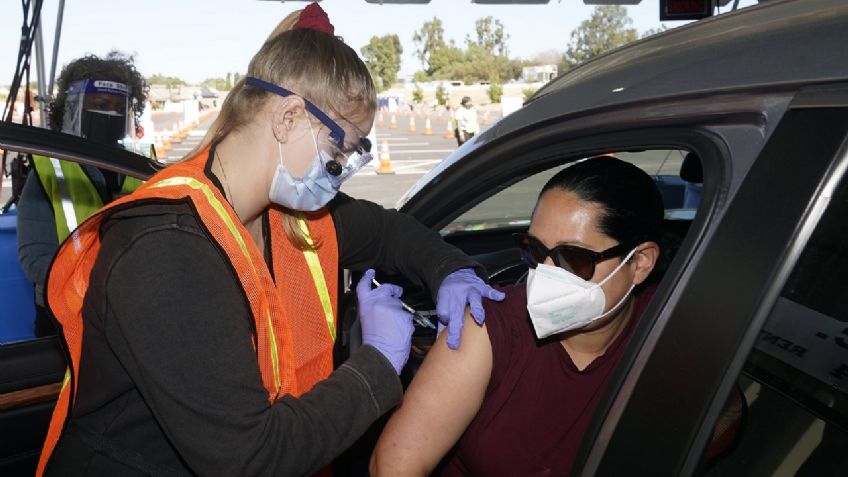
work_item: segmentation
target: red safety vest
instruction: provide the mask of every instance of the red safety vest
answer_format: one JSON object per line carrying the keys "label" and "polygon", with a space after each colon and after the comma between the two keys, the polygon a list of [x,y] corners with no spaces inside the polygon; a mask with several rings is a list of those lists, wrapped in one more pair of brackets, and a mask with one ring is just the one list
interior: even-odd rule
{"label": "red safety vest", "polygon": [[327,209],[298,216],[298,224],[312,246],[304,250],[295,247],[286,237],[283,226],[283,212],[276,208],[269,209],[271,236],[270,246],[275,283],[262,254],[222,194],[205,175],[204,170],[209,151],[208,147],[189,160],[171,166],[159,172],[132,194],[111,203],[80,225],[61,246],[49,273],[47,284],[47,301],[62,330],[71,361],[52,417],[36,475],[42,474],[70,413],[77,387],[84,323],[82,312],[83,301],[89,286],[89,277],[100,248],[99,226],[108,216],[106,211],[129,203],[153,199],[190,200],[212,238],[226,254],[248,299],[256,333],[253,341],[264,386],[270,403],[287,394],[299,396],[332,373],[338,275],[338,248],[334,224]]}

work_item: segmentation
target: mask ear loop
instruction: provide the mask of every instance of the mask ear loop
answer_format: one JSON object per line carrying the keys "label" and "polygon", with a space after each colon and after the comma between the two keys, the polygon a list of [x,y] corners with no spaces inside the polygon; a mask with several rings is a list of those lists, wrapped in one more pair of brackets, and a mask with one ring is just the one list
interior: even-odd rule
{"label": "mask ear loop", "polygon": [[[320,153],[318,147],[316,138],[309,117],[309,113],[305,111],[305,115],[307,122],[316,150],[316,154],[320,156]],[[284,163],[282,151],[282,143],[277,140],[278,148],[278,153],[280,164],[284,169],[288,170]]]}
{"label": "mask ear loop", "polygon": [[[635,287],[635,284],[631,284],[631,286],[619,301],[619,302],[608,310],[592,320],[594,321],[605,317],[617,310],[626,302]],[[599,287],[605,283],[613,276],[632,258],[636,251],[636,247],[630,251],[612,273],[596,285]]]}
{"label": "mask ear loop", "polygon": [[316,155],[320,157],[320,151],[318,147],[316,135],[315,136],[314,130],[311,124],[311,121],[309,117],[309,113],[305,111],[305,115],[307,122],[308,126],[310,130],[310,134],[311,134],[316,151]]}
{"label": "mask ear loop", "polygon": [[629,252],[618,266],[605,278],[600,282],[596,285],[601,286],[606,283],[609,279],[622,269],[625,264],[632,258],[636,251],[637,247]]}

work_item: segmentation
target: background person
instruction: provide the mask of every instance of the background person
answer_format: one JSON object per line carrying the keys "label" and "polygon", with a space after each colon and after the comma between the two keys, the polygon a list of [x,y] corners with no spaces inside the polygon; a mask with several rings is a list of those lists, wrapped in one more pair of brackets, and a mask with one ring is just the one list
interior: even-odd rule
{"label": "background person", "polygon": [[[138,180],[91,166],[34,155],[32,169],[23,189],[18,207],[17,238],[19,259],[26,277],[35,284],[36,316],[36,336],[52,335],[57,331],[44,311],[43,290],[48,268],[60,244],[78,224],[118,196],[132,191],[140,184]],[[118,146],[118,141],[137,131],[131,130],[139,121],[144,110],[148,88],[143,76],[136,70],[132,57],[113,51],[103,58],[90,54],[71,62],[64,67],[57,80],[58,95],[49,106],[49,124],[52,129],[83,137],[97,143]]]}
{"label": "background person", "polygon": [[364,345],[334,372],[332,354],[336,330],[339,266],[359,271],[373,266],[438,288],[437,305],[461,312],[468,303],[482,319],[481,296],[499,297],[474,274],[472,261],[410,218],[337,192],[342,182],[369,160],[366,133],[372,123],[377,101],[370,73],[354,51],[338,39],[320,7],[315,3],[304,9],[295,27],[268,40],[250,62],[246,76],[230,92],[202,147],[190,157],[159,172],[135,192],[93,215],[62,247],[50,271],[47,296],[52,312],[60,322],[71,359],[70,375],[55,410],[39,469],[59,475],[78,473],[136,475],[148,474],[303,475],[320,470],[402,397],[398,375],[410,353],[411,316],[401,308],[399,287],[387,284],[372,289],[373,271],[367,270],[357,287]]}
{"label": "background person", "polygon": [[472,103],[470,97],[466,96],[462,98],[460,106],[456,112],[458,135],[458,145],[462,145],[479,132],[479,126],[477,118],[477,112]]}
{"label": "background person", "polygon": [[527,282],[503,288],[508,297],[500,304],[486,304],[488,319],[483,327],[467,327],[459,351],[448,353],[442,338],[432,348],[380,438],[372,458],[372,475],[427,475],[435,470],[438,475],[567,475],[584,434],[611,375],[654,291],[647,284],[658,258],[663,211],[662,200],[651,178],[637,166],[606,156],[579,162],[554,175],[541,191],[528,232],[517,239],[530,269]]}

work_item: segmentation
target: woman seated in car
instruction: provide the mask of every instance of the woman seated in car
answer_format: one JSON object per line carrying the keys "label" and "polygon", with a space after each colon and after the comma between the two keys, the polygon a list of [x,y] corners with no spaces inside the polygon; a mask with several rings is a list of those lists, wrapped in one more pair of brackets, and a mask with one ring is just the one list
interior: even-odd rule
{"label": "woman seated in car", "polygon": [[577,162],[554,175],[541,191],[528,232],[515,236],[530,270],[526,282],[503,288],[508,297],[501,303],[485,303],[487,320],[483,326],[472,326],[468,313],[461,346],[455,351],[447,348],[444,333],[438,338],[380,438],[371,460],[372,475],[473,475],[477,476],[567,475],[597,405],[638,322],[653,294],[654,287],[648,283],[660,254],[659,243],[663,218],[662,199],[652,179],[638,167],[615,158],[599,157]]}

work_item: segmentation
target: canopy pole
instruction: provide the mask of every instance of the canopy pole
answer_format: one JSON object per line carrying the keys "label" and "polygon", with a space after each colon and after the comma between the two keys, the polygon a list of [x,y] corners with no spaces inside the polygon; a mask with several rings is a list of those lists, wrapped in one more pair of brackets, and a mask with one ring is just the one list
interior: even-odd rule
{"label": "canopy pole", "polygon": [[52,60],[51,69],[49,79],[49,84],[47,92],[48,95],[51,99],[53,97],[55,76],[58,53],[61,36],[61,31],[63,23],[63,16],[65,0],[60,0],[58,10],[54,38]]}
{"label": "canopy pole", "polygon": [[43,44],[43,38],[41,24],[41,12],[37,11],[35,18],[35,37],[37,76],[37,88],[38,94],[36,98],[39,110],[39,122],[41,127],[47,127],[46,120],[46,109],[45,105],[46,95],[46,76],[44,59],[45,59]]}

